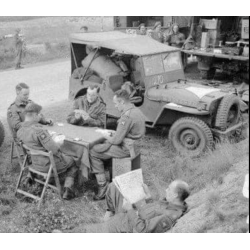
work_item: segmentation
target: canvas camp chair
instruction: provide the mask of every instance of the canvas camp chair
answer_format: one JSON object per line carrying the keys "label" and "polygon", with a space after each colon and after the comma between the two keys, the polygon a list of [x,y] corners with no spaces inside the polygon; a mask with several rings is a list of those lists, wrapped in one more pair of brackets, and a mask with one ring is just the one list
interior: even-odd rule
{"label": "canvas camp chair", "polygon": [[[59,194],[60,198],[62,198],[62,194],[61,190],[62,190],[59,179],[53,155],[51,151],[50,152],[46,152],[35,150],[32,149],[23,144],[21,144],[25,155],[20,174],[18,180],[15,192],[15,196],[18,193],[38,201],[38,207],[40,207],[44,197],[46,189],[49,187],[55,190]],[[43,187],[41,195],[39,196],[34,195],[26,191],[22,190],[20,186],[21,182],[24,172],[27,168],[33,177],[33,175],[35,176],[33,179],[34,181],[43,185]],[[49,169],[47,173],[41,172],[33,168],[29,161],[29,156],[43,156],[49,158],[50,162],[50,164]],[[49,184],[50,178],[54,177],[56,185]],[[36,179],[36,175],[41,176],[44,180],[44,181],[37,178]]]}

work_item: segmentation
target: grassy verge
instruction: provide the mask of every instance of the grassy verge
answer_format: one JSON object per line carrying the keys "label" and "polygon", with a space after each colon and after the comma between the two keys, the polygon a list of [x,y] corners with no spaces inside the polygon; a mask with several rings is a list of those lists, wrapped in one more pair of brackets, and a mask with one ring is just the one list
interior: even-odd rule
{"label": "grassy verge", "polygon": [[[166,135],[159,130],[150,130],[141,144],[142,152],[142,165],[145,181],[149,186],[155,198],[158,199],[164,195],[164,190],[172,180],[178,179],[182,179],[189,183],[192,191],[192,195],[188,201],[191,211],[179,221],[176,227],[176,232],[199,232],[216,231],[219,227],[222,232],[232,231],[237,232],[243,232],[243,225],[246,215],[246,202],[243,198],[241,192],[235,188],[241,189],[243,184],[242,177],[247,170],[247,167],[239,172],[234,173],[234,164],[245,158],[249,154],[248,139],[236,144],[225,143],[217,146],[215,151],[209,152],[202,157],[193,159],[187,156],[182,158],[174,153],[169,143],[166,139]],[[87,224],[95,223],[99,223],[105,211],[105,201],[93,202],[92,198],[94,193],[95,183],[90,181],[87,187],[77,187],[78,191],[77,198],[71,201],[61,201],[53,191],[49,191],[46,196],[44,205],[39,210],[35,203],[22,197],[14,197],[14,192],[19,170],[17,163],[12,167],[9,160],[10,148],[10,138],[5,121],[6,133],[6,138],[3,146],[0,150],[0,232],[50,232],[56,229],[67,231],[81,232],[82,227]],[[44,114],[48,117],[52,117],[56,121],[65,121],[67,114],[71,109],[71,104],[68,102],[62,102],[44,110]],[[234,187],[234,178],[238,179]],[[229,188],[224,187],[229,184]],[[35,190],[40,187],[34,187]],[[227,210],[231,210],[230,214]]]}

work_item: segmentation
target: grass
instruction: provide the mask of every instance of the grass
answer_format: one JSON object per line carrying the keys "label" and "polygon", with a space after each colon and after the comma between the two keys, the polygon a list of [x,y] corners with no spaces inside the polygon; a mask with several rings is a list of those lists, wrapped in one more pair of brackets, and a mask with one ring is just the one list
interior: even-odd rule
{"label": "grass", "polygon": [[[248,140],[235,144],[226,143],[217,146],[216,150],[209,152],[202,157],[193,159],[187,156],[183,157],[176,155],[168,141],[166,139],[166,135],[160,130],[149,130],[145,138],[141,144],[142,158],[142,167],[145,181],[149,186],[154,198],[158,199],[164,195],[164,190],[173,179],[182,179],[190,184],[192,195],[188,201],[190,205],[190,212],[182,218],[175,228],[176,232],[214,232],[219,229],[223,232],[243,232],[246,228],[244,221],[247,214],[247,201],[236,188],[240,189],[243,184],[243,176],[247,170],[246,167],[238,173],[231,173],[234,169],[234,164],[243,159],[249,154],[248,144]],[[84,187],[78,187],[78,197],[71,201],[60,201],[53,191],[49,191],[46,196],[44,205],[39,210],[35,203],[22,197],[14,197],[14,192],[19,170],[17,163],[12,167],[9,160],[10,146],[10,135],[6,128],[6,138],[0,153],[0,232],[51,232],[54,230],[60,230],[70,232],[82,232],[85,225],[95,223],[100,223],[105,211],[105,201],[93,202],[93,186],[95,182],[89,184],[89,188],[86,193]],[[71,105],[68,101],[62,103],[58,103],[44,110],[44,114],[48,117],[52,117],[57,121],[65,121],[67,114],[71,109]],[[196,225],[192,225],[189,220],[194,220]],[[6,122],[4,122],[5,127],[7,128]],[[226,189],[222,189],[225,185]]]}
{"label": "grass", "polygon": [[[25,65],[33,63],[46,61],[63,58],[68,58],[70,54],[69,43],[69,37],[71,33],[78,32],[83,25],[87,25],[90,31],[100,31],[103,27],[106,31],[112,29],[112,19],[106,16],[102,21],[101,17],[0,17],[0,38],[7,34],[14,34],[16,28],[21,28],[24,35],[27,49],[26,54],[23,58],[23,64]],[[15,54],[14,43],[12,38],[0,41],[0,70],[14,67]]]}

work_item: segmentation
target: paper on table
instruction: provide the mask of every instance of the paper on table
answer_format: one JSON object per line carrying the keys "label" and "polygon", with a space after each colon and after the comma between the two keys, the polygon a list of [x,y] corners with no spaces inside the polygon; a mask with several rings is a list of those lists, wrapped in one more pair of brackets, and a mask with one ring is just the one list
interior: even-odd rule
{"label": "paper on table", "polygon": [[114,183],[123,196],[132,204],[136,203],[137,202],[146,198],[146,195],[143,188],[143,180],[142,171],[143,170],[139,169],[138,170],[132,171],[123,175],[118,176],[113,179]]}
{"label": "paper on table", "polygon": [[104,135],[105,136],[112,136],[115,132],[116,131],[104,129],[97,129],[96,132],[98,132]]}

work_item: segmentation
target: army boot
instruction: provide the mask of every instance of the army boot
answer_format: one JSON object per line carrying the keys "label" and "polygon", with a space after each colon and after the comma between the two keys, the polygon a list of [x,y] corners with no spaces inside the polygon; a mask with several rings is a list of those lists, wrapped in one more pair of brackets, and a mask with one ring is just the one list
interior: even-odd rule
{"label": "army boot", "polygon": [[72,177],[66,177],[64,186],[64,190],[63,199],[68,200],[75,198],[75,194],[72,188],[74,184],[74,178]]}
{"label": "army boot", "polygon": [[105,173],[101,173],[103,174],[96,174],[96,177],[98,185],[98,193],[92,198],[97,201],[100,200],[104,199],[108,188],[109,183],[106,180],[106,178]]}

